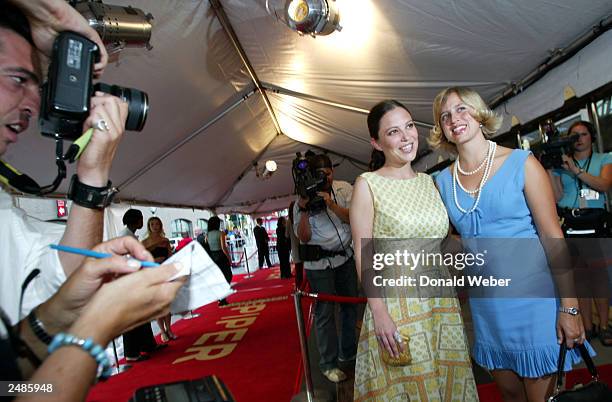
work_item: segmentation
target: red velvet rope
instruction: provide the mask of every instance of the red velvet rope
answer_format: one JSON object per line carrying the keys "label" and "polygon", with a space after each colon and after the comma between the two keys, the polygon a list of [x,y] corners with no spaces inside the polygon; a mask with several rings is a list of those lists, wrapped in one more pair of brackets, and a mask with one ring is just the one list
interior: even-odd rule
{"label": "red velvet rope", "polygon": [[[243,259],[244,259],[245,252],[242,252],[239,261],[231,263],[232,267],[237,267],[241,264]],[[255,251],[248,259],[252,258],[256,253],[258,251]],[[238,253],[235,251],[231,252],[234,253]]]}

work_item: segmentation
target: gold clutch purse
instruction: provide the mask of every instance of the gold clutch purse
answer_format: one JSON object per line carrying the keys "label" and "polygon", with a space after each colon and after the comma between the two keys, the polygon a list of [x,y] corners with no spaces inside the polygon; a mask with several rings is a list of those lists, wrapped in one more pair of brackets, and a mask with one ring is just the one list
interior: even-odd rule
{"label": "gold clutch purse", "polygon": [[409,347],[409,342],[410,338],[405,329],[397,331],[395,335],[395,339],[398,344],[402,344],[403,349],[400,353],[398,357],[392,357],[386,349],[379,343],[380,350],[382,359],[387,365],[392,366],[405,366],[411,363],[412,358]]}

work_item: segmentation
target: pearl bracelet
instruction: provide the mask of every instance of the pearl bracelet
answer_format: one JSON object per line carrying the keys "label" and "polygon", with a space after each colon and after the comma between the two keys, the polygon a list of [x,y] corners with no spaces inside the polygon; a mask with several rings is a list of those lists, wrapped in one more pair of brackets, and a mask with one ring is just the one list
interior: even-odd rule
{"label": "pearl bracelet", "polygon": [[57,333],[49,345],[48,348],[49,355],[59,348],[65,346],[79,346],[91,356],[95,360],[98,365],[97,377],[103,379],[110,377],[112,370],[110,361],[104,349],[99,345],[95,343],[91,337],[85,339],[79,338],[71,334],[63,333]]}

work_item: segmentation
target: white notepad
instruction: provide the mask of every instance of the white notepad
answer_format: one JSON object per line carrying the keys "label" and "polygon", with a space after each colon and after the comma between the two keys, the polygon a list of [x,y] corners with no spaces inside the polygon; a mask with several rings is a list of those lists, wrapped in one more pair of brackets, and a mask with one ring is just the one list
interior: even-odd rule
{"label": "white notepad", "polygon": [[180,262],[183,266],[180,272],[179,272],[170,279],[173,280],[182,276],[188,276],[188,280],[185,284],[179,291],[171,306],[171,313],[177,313],[192,310],[215,301],[222,299],[234,293],[220,269],[210,257],[201,245],[196,241],[191,241],[179,251],[166,260],[163,264]]}

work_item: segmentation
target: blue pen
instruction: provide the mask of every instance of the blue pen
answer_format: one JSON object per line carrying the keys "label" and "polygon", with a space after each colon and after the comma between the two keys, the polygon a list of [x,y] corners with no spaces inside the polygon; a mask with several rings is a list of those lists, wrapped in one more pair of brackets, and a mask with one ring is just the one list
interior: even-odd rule
{"label": "blue pen", "polygon": [[[50,248],[60,251],[70,253],[82,255],[89,257],[98,258],[105,258],[113,256],[107,253],[102,253],[90,250],[67,246],[55,244],[50,244]],[[140,261],[142,267],[156,267],[161,265],[158,263],[146,261]]]}

